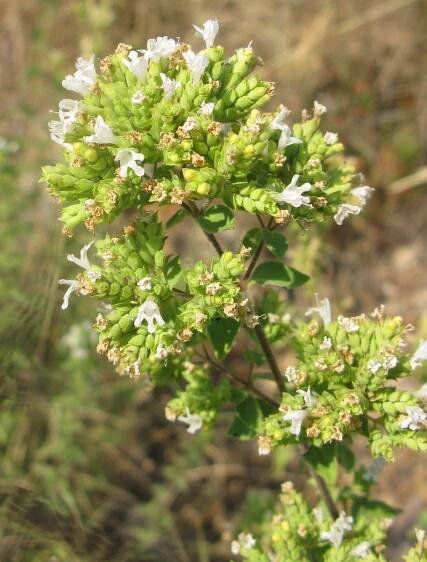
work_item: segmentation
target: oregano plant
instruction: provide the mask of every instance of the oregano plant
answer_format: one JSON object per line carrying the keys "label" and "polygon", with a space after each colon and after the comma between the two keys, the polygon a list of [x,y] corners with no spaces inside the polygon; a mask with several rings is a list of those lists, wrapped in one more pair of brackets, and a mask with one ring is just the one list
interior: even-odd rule
{"label": "oregano plant", "polygon": [[[100,308],[93,327],[99,334],[98,351],[114,364],[119,374],[136,378],[151,386],[168,384],[174,396],[166,406],[166,419],[185,424],[190,434],[212,428],[223,409],[235,414],[228,433],[238,439],[257,439],[259,455],[269,455],[275,448],[294,445],[319,496],[314,506],[289,482],[284,482],[275,513],[263,513],[253,529],[244,529],[231,544],[231,557],[255,562],[282,561],[384,561],[387,529],[395,510],[369,496],[380,461],[366,467],[356,464],[351,445],[354,436],[363,435],[375,458],[391,461],[397,447],[426,451],[425,386],[417,392],[402,391],[400,382],[427,359],[427,342],[422,340],[414,353],[407,350],[406,335],[411,328],[398,317],[387,317],[382,306],[370,314],[347,317],[333,313],[328,298],[317,298],[310,309],[296,313],[287,296],[308,281],[308,276],[290,265],[286,233],[296,225],[308,230],[316,223],[341,223],[350,215],[358,215],[373,191],[342,157],[343,148],[335,133],[322,131],[321,120],[327,108],[316,101],[311,111],[303,111],[301,120],[290,125],[288,108],[280,104],[273,112],[261,110],[274,96],[274,84],[260,78],[255,70],[260,61],[250,46],[238,49],[230,58],[214,42],[219,26],[215,19],[195,28],[206,46],[196,53],[188,44],[166,37],[151,38],[143,50],[120,43],[114,53],[101,60],[97,71],[94,57],[77,60],[75,73],[64,78],[63,86],[81,97],[60,101],[57,120],[49,123],[52,140],[64,147],[65,161],[42,169],[50,193],[62,202],[61,219],[67,236],[82,223],[91,233],[119,218],[126,226],[84,246],[79,257],[68,255],[68,260],[81,268],[75,279],[58,281],[67,287],[61,308],[67,309],[72,293],[97,299]],[[212,247],[212,258],[187,265],[165,249],[166,238],[173,237],[175,225],[185,220],[194,222]],[[416,530],[416,544],[404,558],[407,562],[427,561],[425,532]],[[235,239],[232,248],[225,247],[218,233],[236,230],[236,218],[251,226],[241,239]],[[160,220],[162,206],[176,209],[170,220]],[[228,361],[231,351],[242,354],[239,363]],[[345,485],[338,486],[338,474],[346,473]]]}

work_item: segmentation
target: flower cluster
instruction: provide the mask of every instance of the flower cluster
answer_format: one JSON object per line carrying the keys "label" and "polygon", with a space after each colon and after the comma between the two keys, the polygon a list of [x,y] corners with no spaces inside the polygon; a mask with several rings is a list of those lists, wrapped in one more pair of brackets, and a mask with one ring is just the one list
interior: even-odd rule
{"label": "flower cluster", "polygon": [[[392,511],[379,502],[374,506],[364,497],[359,497],[353,503],[352,516],[341,511],[334,521],[321,503],[314,510],[295,489],[291,482],[285,482],[282,486],[282,492],[274,515],[266,514],[265,520],[260,522],[254,534],[241,532],[231,546],[232,553],[249,562],[308,562],[315,559],[324,562],[386,562],[384,555],[386,533],[391,522],[390,515]],[[427,543],[425,532],[416,530],[417,543],[404,557],[405,562],[423,562],[427,553]]]}
{"label": "flower cluster", "polygon": [[347,436],[358,432],[368,437],[373,455],[393,460],[393,447],[407,446],[419,450],[427,450],[426,428],[427,419],[422,396],[398,389],[401,379],[412,374],[414,369],[425,356],[426,346],[422,341],[415,353],[411,355],[406,350],[405,333],[413,327],[404,325],[400,317],[386,318],[380,308],[369,316],[345,317],[340,315],[333,321],[329,299],[323,299],[317,306],[308,310],[307,315],[318,314],[319,319],[314,318],[307,323],[299,321],[291,330],[291,338],[298,360],[295,365],[288,365],[283,372],[287,387],[283,394],[278,411],[265,418],[260,443],[264,451],[268,442],[272,446],[276,444],[303,442],[319,447],[332,442],[341,442]]}
{"label": "flower cluster", "polygon": [[251,213],[266,213],[280,223],[293,219],[307,222],[324,220],[326,216],[334,216],[338,225],[350,214],[358,214],[369,196],[372,188],[360,185],[360,178],[352,169],[333,157],[343,150],[335,133],[320,131],[320,119],[327,109],[316,101],[312,114],[304,112],[302,121],[291,126],[288,122],[289,110],[282,105],[271,114],[260,109],[274,95],[274,85],[261,79],[254,71],[260,60],[250,47],[239,49],[228,59],[222,46],[213,46],[219,24],[212,19],[196,30],[205,41],[207,47],[196,53],[186,44],[164,36],[149,40],[146,49],[136,49],[120,43],[114,54],[103,59],[96,71],[94,56],[76,61],[76,73],[65,77],[63,87],[81,95],[82,100],[64,99],[59,104],[58,119],[49,124],[52,139],[65,148],[66,163],[43,168],[43,177],[51,191],[64,205],[61,215],[67,234],[82,222],[92,232],[99,223],[110,222],[128,208],[143,208],[150,203],[175,204],[221,197],[230,208]]}
{"label": "flower cluster", "polygon": [[[227,58],[223,47],[214,45],[219,26],[215,19],[194,27],[206,46],[196,53],[189,45],[164,36],[148,40],[146,50],[119,44],[114,54],[103,59],[97,72],[94,58],[78,59],[75,73],[66,77],[62,86],[82,96],[80,100],[63,99],[59,105],[58,118],[48,124],[52,139],[64,148],[66,162],[44,167],[43,176],[51,193],[63,203],[61,218],[67,235],[83,222],[90,231],[121,216],[127,223],[122,232],[85,245],[78,256],[68,255],[68,260],[82,269],[75,279],[62,279],[58,282],[67,287],[61,307],[67,310],[73,293],[98,299],[99,311],[93,326],[99,335],[98,351],[116,366],[117,371],[152,385],[166,384],[175,391],[165,411],[167,419],[182,423],[190,434],[212,426],[223,408],[232,413],[230,435],[244,439],[257,438],[262,456],[278,445],[299,444],[311,455],[334,451],[359,433],[368,439],[373,455],[392,460],[395,446],[426,450],[425,386],[416,392],[403,391],[400,382],[427,359],[427,341],[422,341],[414,354],[406,350],[405,334],[409,329],[400,318],[386,318],[381,308],[369,316],[333,317],[328,299],[322,299],[299,320],[282,289],[296,289],[309,279],[287,262],[288,242],[282,230],[291,220],[302,226],[327,220],[341,226],[346,216],[359,214],[373,192],[340,156],[343,149],[335,133],[321,131],[321,119],[327,108],[316,101],[311,112],[303,111],[301,121],[290,124],[289,111],[282,104],[272,113],[261,109],[274,95],[274,86],[254,72],[260,61],[249,45]],[[384,523],[355,509],[348,515],[333,508],[331,517],[311,509],[289,485],[284,486],[279,512],[258,537],[242,532],[232,544],[232,553],[253,562],[318,560],[333,562],[361,559],[383,561],[381,546],[384,536]],[[168,254],[165,243],[170,230],[187,217],[194,219],[218,254],[208,262],[184,263],[178,255]],[[216,234],[235,228],[237,211],[256,216],[259,223],[244,234],[239,249],[225,250]],[[281,366],[275,354],[275,346],[287,347],[297,359]],[[238,340],[245,351],[237,369],[227,357]],[[423,540],[406,557],[407,562],[424,561]],[[174,206],[176,213],[163,224],[159,207]],[[267,251],[274,259],[258,263]],[[88,258],[93,244],[98,258]]]}

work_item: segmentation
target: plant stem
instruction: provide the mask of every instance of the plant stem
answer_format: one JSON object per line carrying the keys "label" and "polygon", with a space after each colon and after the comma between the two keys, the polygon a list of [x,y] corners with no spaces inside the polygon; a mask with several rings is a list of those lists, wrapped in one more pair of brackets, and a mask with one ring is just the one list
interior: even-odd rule
{"label": "plant stem", "polygon": [[[254,329],[256,335],[263,352],[267,360],[279,391],[282,393],[285,389],[281,373],[275,358],[271,347],[262,327],[259,323]],[[220,257],[222,255],[223,251],[219,243],[214,234],[211,234],[204,231],[205,235],[212,244]],[[193,216],[196,216],[193,211]]]}
{"label": "plant stem", "polygon": [[264,241],[261,241],[258,245],[252,258],[243,276],[243,280],[245,280],[249,279],[254,269],[259,258],[264,247]]}
{"label": "plant stem", "polygon": [[323,477],[319,474],[309,465],[309,470],[311,474],[316,482],[319,491],[324,501],[331,516],[335,521],[339,516],[339,511],[333,499],[329,489]]}
{"label": "plant stem", "polygon": [[278,388],[281,393],[284,392],[285,388],[281,372],[279,368],[275,357],[261,324],[258,324],[254,329],[256,335],[263,352],[268,362]]}
{"label": "plant stem", "polygon": [[254,394],[273,405],[273,406],[278,407],[279,403],[271,397],[255,386],[250,379],[243,379],[238,375],[223,365],[215,361],[210,355],[204,345],[203,347],[205,354],[204,358],[214,367],[225,374],[229,379],[240,384],[245,387]]}

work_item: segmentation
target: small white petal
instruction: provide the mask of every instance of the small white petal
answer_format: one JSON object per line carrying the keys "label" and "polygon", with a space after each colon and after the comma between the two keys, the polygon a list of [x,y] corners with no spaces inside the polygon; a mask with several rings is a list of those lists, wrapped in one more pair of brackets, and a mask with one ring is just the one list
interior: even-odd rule
{"label": "small white petal", "polygon": [[76,72],[72,75],[67,75],[63,81],[62,84],[64,88],[80,94],[84,96],[88,94],[95,83],[97,77],[94,65],[94,54],[88,60],[81,57],[78,58],[76,64]]}
{"label": "small white petal", "polygon": [[158,305],[151,299],[147,299],[139,308],[138,311],[137,316],[134,321],[135,327],[140,327],[143,321],[147,321],[147,328],[150,335],[156,331],[156,325],[163,326],[165,323],[160,313]]}
{"label": "small white petal", "polygon": [[168,76],[163,73],[159,73],[162,81],[162,85],[165,95],[167,99],[171,98],[174,94],[176,90],[180,85],[180,82],[174,79],[169,78]]}
{"label": "small white petal", "polygon": [[362,207],[364,206],[372,195],[372,194],[375,190],[375,189],[368,186],[359,186],[361,187],[354,188],[351,190],[351,194],[356,198],[358,199]]}
{"label": "small white petal", "polygon": [[140,177],[144,175],[145,172],[143,167],[138,164],[138,162],[142,162],[144,159],[144,155],[133,150],[128,148],[123,148],[118,151],[115,158],[116,161],[119,161],[120,166],[119,173],[121,177],[126,177],[129,169],[133,170],[135,174]]}
{"label": "small white petal", "polygon": [[427,340],[420,340],[419,344],[417,349],[413,355],[410,360],[410,365],[413,370],[420,366],[422,362],[427,360]]}
{"label": "small white petal", "polygon": [[359,214],[362,208],[360,206],[344,203],[339,206],[337,212],[334,216],[335,223],[342,226],[343,221],[351,214],[355,215]]}
{"label": "small white petal", "polygon": [[146,73],[148,66],[148,62],[144,56],[139,56],[136,51],[130,51],[127,58],[122,59],[123,64],[134,74],[139,81],[143,81],[145,79]]}
{"label": "small white petal", "polygon": [[79,288],[79,282],[75,280],[60,279],[58,282],[61,285],[68,285],[68,289],[66,291],[64,295],[63,300],[61,307],[62,311],[68,308],[69,304],[69,299],[72,293],[77,292]]}
{"label": "small white petal", "polygon": [[102,144],[117,144],[117,137],[113,133],[112,129],[106,124],[102,116],[97,116],[95,121],[94,134],[89,136],[84,137],[84,140],[89,143]]}
{"label": "small white petal", "polygon": [[297,184],[299,177],[297,174],[292,177],[290,184],[280,193],[274,193],[273,196],[276,201],[281,203],[285,203],[294,207],[299,207],[302,205],[310,205],[310,201],[309,197],[301,194],[311,190],[311,183],[305,183],[299,187]]}
{"label": "small white petal", "polygon": [[192,79],[195,83],[199,82],[203,74],[209,63],[209,58],[205,53],[201,52],[197,54],[190,50],[184,52],[183,56],[189,68],[192,75]]}
{"label": "small white petal", "polygon": [[213,45],[217,34],[219,30],[219,25],[217,19],[214,20],[208,20],[200,27],[194,25],[192,26],[196,29],[196,33],[202,37],[205,42],[207,48],[211,48]]}
{"label": "small white petal", "polygon": [[330,302],[328,298],[325,298],[320,301],[317,292],[315,295],[317,305],[316,307],[312,307],[307,310],[305,314],[307,316],[311,315],[314,313],[318,313],[322,320],[325,327],[330,323],[332,319]]}

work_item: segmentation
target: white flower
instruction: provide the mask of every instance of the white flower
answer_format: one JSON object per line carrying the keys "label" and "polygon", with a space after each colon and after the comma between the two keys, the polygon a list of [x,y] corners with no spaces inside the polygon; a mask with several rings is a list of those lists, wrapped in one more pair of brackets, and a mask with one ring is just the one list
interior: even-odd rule
{"label": "white flower", "polygon": [[326,350],[331,349],[332,345],[332,340],[326,336],[324,336],[324,337],[321,344],[320,345],[320,349],[322,350]]}
{"label": "white flower", "polygon": [[340,205],[339,206],[337,212],[334,216],[335,223],[342,226],[343,221],[351,214],[355,215],[359,214],[361,210],[360,206],[345,203]]}
{"label": "white flower", "polygon": [[369,553],[371,548],[371,544],[367,541],[363,541],[351,550],[350,555],[357,556],[355,557],[363,558],[367,557]]}
{"label": "white flower", "polygon": [[161,344],[159,344],[156,350],[156,358],[162,360],[166,358],[169,354],[168,350]]}
{"label": "white flower", "polygon": [[290,113],[290,112],[285,106],[281,105],[278,113],[275,115],[270,124],[270,128],[273,130],[281,130],[281,135],[279,139],[278,146],[279,149],[283,149],[290,145],[294,144],[298,144],[302,143],[302,140],[296,137],[292,136],[292,132],[290,128],[284,121]]}
{"label": "white flower", "polygon": [[100,273],[92,270],[92,265],[91,265],[87,255],[89,250],[94,242],[90,242],[90,243],[86,245],[81,249],[79,258],[71,254],[67,255],[67,260],[77,265],[87,271],[91,279],[94,280],[98,279],[101,275]]}
{"label": "white flower", "polygon": [[67,149],[71,149],[73,145],[65,142],[65,135],[71,131],[81,109],[81,105],[79,101],[70,99],[64,99],[59,102],[59,110],[58,112],[59,120],[50,121],[48,124],[51,138],[53,141]]}
{"label": "white flower", "polygon": [[125,66],[135,75],[138,80],[143,81],[145,77],[148,65],[148,62],[144,56],[140,56],[137,51],[131,50],[128,55],[128,58],[123,58],[122,61]]}
{"label": "white flower", "polygon": [[287,380],[292,383],[296,382],[297,377],[297,373],[296,368],[292,366],[288,366],[285,371],[284,375]]}
{"label": "white flower", "polygon": [[270,128],[273,130],[282,130],[282,128],[286,125],[285,120],[290,114],[291,113],[289,109],[283,105],[281,105],[280,104],[278,113],[274,116],[270,124]]}
{"label": "white flower", "polygon": [[180,85],[180,82],[177,80],[169,78],[168,76],[163,73],[159,73],[162,81],[162,85],[165,95],[167,99],[171,98],[174,94],[176,90]]}
{"label": "white flower", "polygon": [[191,414],[187,407],[185,415],[182,415],[177,418],[180,421],[188,425],[187,432],[193,434],[200,430],[202,426],[203,422],[202,418],[196,414]]}
{"label": "white flower", "polygon": [[334,522],[331,527],[330,531],[321,531],[321,538],[330,542],[336,549],[341,545],[344,535],[345,531],[351,531],[352,527],[353,519],[351,516],[346,516],[344,512],[341,512],[338,518]]}
{"label": "white flower", "polygon": [[219,25],[217,19],[213,20],[208,20],[203,23],[202,27],[200,27],[193,25],[195,29],[197,34],[201,36],[205,42],[207,48],[211,48],[213,45],[217,34],[219,30]]}
{"label": "white flower", "polygon": [[69,286],[64,295],[63,300],[61,307],[62,311],[68,308],[69,304],[69,299],[72,293],[77,292],[79,288],[79,282],[76,280],[61,279],[57,282],[61,285],[67,285]]}
{"label": "white flower", "polygon": [[314,102],[314,113],[316,117],[318,117],[326,113],[327,111],[327,107],[316,100]]}
{"label": "white flower", "polygon": [[358,332],[359,328],[357,321],[353,318],[351,318],[345,317],[341,315],[337,317],[337,321],[338,323],[346,332],[351,333]]}
{"label": "white flower", "polygon": [[299,187],[297,184],[299,178],[299,174],[295,174],[292,178],[290,183],[281,193],[277,193],[273,194],[274,199],[278,202],[282,203],[286,203],[294,207],[299,207],[302,205],[310,205],[310,200],[308,196],[301,195],[305,192],[309,191],[311,188],[311,183],[305,183]]}
{"label": "white flower", "polygon": [[281,150],[287,147],[288,146],[295,144],[301,144],[302,140],[297,137],[292,136],[292,132],[290,127],[288,125],[284,125],[281,129],[281,135],[278,142],[278,148]]}
{"label": "white flower", "polygon": [[312,393],[311,394],[311,392],[310,386],[306,391],[302,389],[298,389],[296,393],[302,396],[306,407],[308,408],[312,407],[316,403],[316,399]]}
{"label": "white flower", "polygon": [[317,306],[309,308],[304,315],[308,316],[314,313],[318,313],[322,320],[325,327],[330,323],[332,318],[331,313],[331,308],[329,299],[325,298],[320,301],[319,300],[317,292],[315,295]]}
{"label": "white flower", "polygon": [[148,331],[151,335],[156,331],[156,324],[160,326],[164,325],[165,323],[161,315],[158,305],[151,299],[147,299],[138,309],[138,313],[134,321],[135,327],[140,327],[143,321],[146,321],[148,326]]}
{"label": "white flower", "polygon": [[232,541],[231,546],[231,551],[233,555],[238,555],[242,549],[249,549],[253,548],[256,544],[256,540],[251,533],[247,533],[241,532],[238,536],[238,540]]}
{"label": "white flower", "polygon": [[169,57],[175,50],[177,46],[177,42],[173,39],[166,36],[160,36],[156,38],[152,38],[147,41],[147,49],[144,51],[142,51],[147,61],[151,60],[156,61],[163,57]]}
{"label": "white flower", "polygon": [[212,114],[215,106],[215,104],[211,102],[204,102],[203,104],[202,102],[200,109],[200,113],[203,115],[208,116]]}
{"label": "white flower", "polygon": [[407,406],[405,409],[407,416],[401,421],[400,426],[403,429],[410,429],[415,431],[424,427],[427,423],[427,413],[423,411],[423,409],[417,406]]}
{"label": "white flower", "polygon": [[385,371],[386,370],[387,371],[396,367],[398,363],[398,358],[395,356],[389,356],[385,358],[382,365]]}
{"label": "white flower", "polygon": [[133,95],[131,99],[131,102],[136,105],[137,105],[141,104],[144,100],[145,99],[145,95],[141,90],[137,90]]}
{"label": "white flower", "polygon": [[379,360],[375,359],[370,359],[367,364],[367,368],[372,374],[376,374],[382,366],[382,364]]}
{"label": "white flower", "polygon": [[427,360],[427,340],[420,340],[418,347],[413,355],[410,360],[410,365],[413,370],[414,370],[422,364],[422,362]]}
{"label": "white flower", "polygon": [[297,436],[300,434],[302,424],[304,420],[307,415],[307,410],[290,410],[285,413],[283,417],[284,421],[290,421],[291,423],[290,432]]}
{"label": "white flower", "polygon": [[59,102],[59,109],[58,113],[61,120],[64,121],[74,123],[78,115],[82,111],[81,104],[78,100],[69,99],[65,98]]}
{"label": "white flower", "polygon": [[62,86],[66,89],[80,94],[83,96],[87,95],[95,84],[97,75],[94,65],[95,56],[93,55],[87,60],[81,57],[78,58],[76,64],[76,72],[72,75],[67,75],[62,82]]}
{"label": "white flower", "polygon": [[68,126],[66,122],[61,120],[53,120],[48,122],[48,126],[50,137],[52,141],[69,150],[72,148],[72,144],[65,142],[65,136],[68,131]]}
{"label": "white flower", "polygon": [[427,400],[427,383],[426,383],[420,387],[419,390],[414,393],[415,396],[421,400]]}
{"label": "white flower", "polygon": [[151,290],[152,286],[151,277],[149,276],[147,276],[138,281],[137,285],[140,289],[144,291],[148,291]]}
{"label": "white flower", "polygon": [[102,144],[117,144],[117,137],[113,133],[112,129],[106,124],[102,116],[97,116],[96,119],[94,129],[94,134],[89,136],[84,137],[84,140],[89,143]]}
{"label": "white flower", "polygon": [[205,70],[209,63],[209,58],[205,53],[201,52],[197,54],[190,50],[183,53],[183,56],[191,72],[193,82],[199,82]]}
{"label": "white flower", "polygon": [[375,189],[368,186],[359,186],[361,187],[354,188],[351,190],[351,194],[360,201],[362,207],[365,205],[371,196]]}
{"label": "white flower", "polygon": [[324,138],[325,144],[328,145],[332,145],[338,142],[338,134],[333,132],[326,132],[323,138]]}
{"label": "white flower", "polygon": [[144,159],[144,155],[133,150],[128,148],[124,148],[118,151],[114,160],[119,161],[120,165],[119,173],[121,177],[126,177],[129,169],[133,170],[136,175],[140,177],[144,175],[145,172],[143,167],[136,162],[142,162]]}

